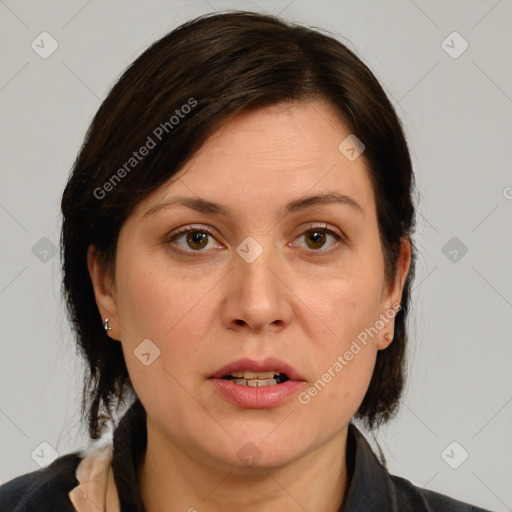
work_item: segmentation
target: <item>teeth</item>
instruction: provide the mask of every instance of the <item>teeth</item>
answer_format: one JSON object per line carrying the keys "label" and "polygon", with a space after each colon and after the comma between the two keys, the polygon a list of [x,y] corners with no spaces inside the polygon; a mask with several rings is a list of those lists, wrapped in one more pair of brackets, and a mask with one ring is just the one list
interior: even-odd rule
{"label": "teeth", "polygon": [[266,379],[262,380],[258,379],[254,379],[252,380],[248,380],[247,383],[248,386],[257,387],[268,386],[275,385],[278,383],[273,379]]}
{"label": "teeth", "polygon": [[239,385],[254,387],[271,386],[286,381],[280,377],[280,373],[276,371],[253,372],[246,370],[242,371],[232,372],[230,375],[231,379],[227,379],[232,382]]}
{"label": "teeth", "polygon": [[262,380],[254,378],[252,379],[238,378],[234,378],[232,382],[243,386],[256,387],[268,386],[277,385],[276,380],[272,379],[262,379]]}
{"label": "teeth", "polygon": [[236,378],[243,378],[247,380],[258,379],[262,380],[271,379],[276,375],[279,375],[279,372],[274,371],[256,372],[249,371],[241,371],[233,372],[229,375]]}
{"label": "teeth", "polygon": [[276,372],[272,371],[268,371],[266,372],[257,372],[259,373],[257,375],[258,379],[272,379],[274,376]]}

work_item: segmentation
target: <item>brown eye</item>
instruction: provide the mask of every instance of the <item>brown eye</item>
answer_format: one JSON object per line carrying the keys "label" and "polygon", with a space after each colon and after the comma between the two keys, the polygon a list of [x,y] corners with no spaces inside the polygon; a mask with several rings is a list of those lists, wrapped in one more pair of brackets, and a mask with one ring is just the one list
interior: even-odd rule
{"label": "brown eye", "polygon": [[189,231],[186,235],[186,240],[189,247],[196,250],[198,249],[202,249],[207,246],[209,234],[201,231]]}
{"label": "brown eye", "polygon": [[166,243],[174,250],[180,252],[181,254],[186,253],[190,255],[199,255],[202,253],[208,253],[213,249],[220,249],[224,247],[215,237],[208,229],[191,226],[187,226],[174,232],[166,239]]}
{"label": "brown eye", "polygon": [[310,230],[306,232],[306,242],[309,248],[314,249],[318,249],[324,246],[326,241],[326,233],[322,231],[314,229],[316,230]]}
{"label": "brown eye", "polygon": [[316,252],[320,254],[327,254],[337,249],[341,242],[344,242],[344,237],[336,232],[323,226],[321,227],[313,227],[303,232],[290,246],[301,248],[311,252]]}

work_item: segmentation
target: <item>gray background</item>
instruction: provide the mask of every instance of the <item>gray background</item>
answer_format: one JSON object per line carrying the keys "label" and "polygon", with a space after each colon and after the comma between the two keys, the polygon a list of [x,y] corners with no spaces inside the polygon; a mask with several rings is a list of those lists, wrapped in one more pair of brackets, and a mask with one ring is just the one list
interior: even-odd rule
{"label": "gray background", "polygon": [[[83,366],[76,354],[60,297],[59,255],[51,252],[58,243],[60,225],[59,200],[70,169],[88,125],[115,78],[149,44],[185,20],[207,12],[234,7],[281,14],[290,20],[321,27],[345,38],[382,81],[406,127],[417,175],[418,223],[416,241],[420,254],[414,292],[408,384],[399,416],[376,436],[388,459],[390,470],[420,485],[496,511],[512,510],[512,346],[510,333],[512,326],[512,229],[512,143],[512,1],[338,1],[312,2],[293,0],[248,2],[198,1],[183,2],[59,1],[28,1],[0,0],[1,69],[0,74],[1,143],[0,228],[1,252],[0,278],[1,344],[0,371],[0,482],[40,467],[30,454],[48,452],[47,442],[61,455],[84,446],[87,441],[78,416]],[[30,45],[46,30],[60,46],[45,60]],[[456,30],[470,46],[460,55],[464,41],[451,33]],[[465,449],[470,456],[455,470],[463,457]]]}

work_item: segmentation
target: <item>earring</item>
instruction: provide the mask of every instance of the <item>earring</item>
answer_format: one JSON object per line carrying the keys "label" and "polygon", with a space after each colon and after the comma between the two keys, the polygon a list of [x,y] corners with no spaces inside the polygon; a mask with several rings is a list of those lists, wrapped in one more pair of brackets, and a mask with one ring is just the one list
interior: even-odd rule
{"label": "earring", "polygon": [[104,330],[108,333],[112,328],[109,325],[109,320],[110,319],[106,318],[103,323]]}
{"label": "earring", "polygon": [[393,335],[389,332],[385,334],[384,337],[386,341],[391,342],[393,339]]}

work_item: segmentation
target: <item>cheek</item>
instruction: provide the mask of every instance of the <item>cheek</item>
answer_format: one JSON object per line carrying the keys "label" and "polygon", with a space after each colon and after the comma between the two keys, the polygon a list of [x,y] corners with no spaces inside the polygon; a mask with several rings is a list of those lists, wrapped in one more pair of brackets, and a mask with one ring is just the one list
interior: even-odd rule
{"label": "cheek", "polygon": [[[322,416],[324,424],[334,427],[338,424],[348,422],[362,402],[372,376],[376,358],[378,332],[374,329],[379,319],[383,279],[382,259],[377,255],[368,256],[360,255],[341,277],[325,281],[321,293],[307,285],[307,280],[303,282],[305,295],[310,297],[304,300],[322,321],[323,328],[315,333],[313,329],[309,334],[314,344],[312,352],[313,367],[316,369],[314,382],[310,383],[308,388],[299,398],[299,402],[313,413]],[[304,308],[304,315],[308,314]]]}
{"label": "cheek", "polygon": [[[180,273],[151,258],[136,258],[122,262],[118,268],[119,281],[117,311],[121,327],[123,348],[129,372],[138,373],[145,370],[133,356],[143,340],[150,339],[157,347],[160,352],[154,367],[162,366],[174,376],[179,377],[187,372],[187,368],[198,366],[205,353],[204,344],[216,313],[215,305],[219,300],[216,287],[219,281],[219,276],[202,272],[200,276],[193,277],[189,274]],[[170,376],[144,372],[145,378],[154,381],[159,378],[166,379]],[[151,260],[151,264],[143,263]]]}
{"label": "cheek", "polygon": [[360,406],[369,385],[373,371],[377,354],[376,337],[372,338],[365,330],[372,324],[373,315],[354,307],[345,309],[336,316],[337,320],[332,323],[336,331],[336,335],[332,335],[327,339],[318,339],[314,352],[314,366],[317,370],[307,389],[299,395],[298,400],[308,413],[319,418],[327,431],[348,423]]}
{"label": "cheek", "polygon": [[116,277],[119,283],[117,304],[119,317],[125,332],[125,339],[133,341],[135,337],[151,337],[162,340],[173,331],[187,324],[192,328],[195,326],[186,320],[190,312],[198,306],[215,284],[214,276],[204,273],[200,276],[193,276],[170,267],[160,258],[134,254],[132,258],[120,262]]}
{"label": "cheek", "polygon": [[[381,306],[384,275],[381,258],[375,257],[360,257],[354,255],[344,268],[337,273],[322,281],[322,286],[311,287],[311,279],[305,277],[303,283],[303,293],[301,297],[310,310],[309,317],[313,316],[312,311],[322,320],[323,327],[321,335],[323,340],[317,345],[332,354],[333,352],[342,353],[350,346],[351,341],[355,339],[362,333],[375,324],[379,317]],[[319,333],[309,333],[318,339]]]}

